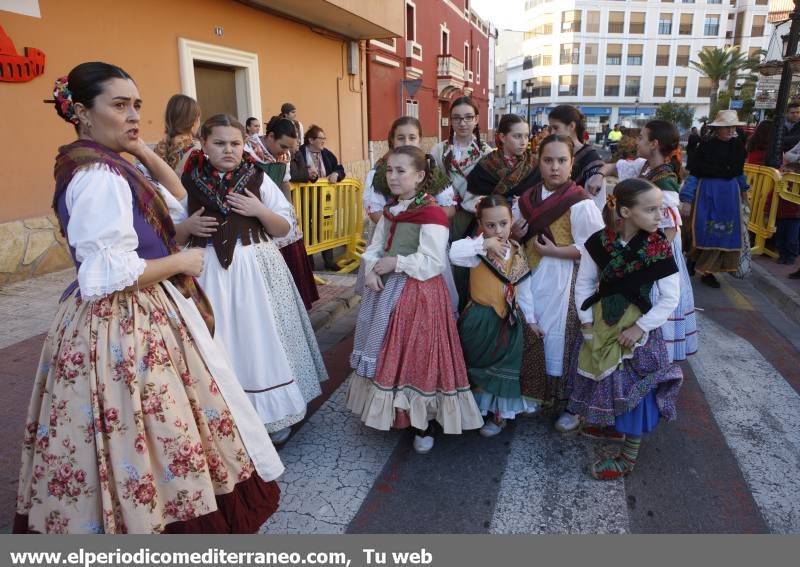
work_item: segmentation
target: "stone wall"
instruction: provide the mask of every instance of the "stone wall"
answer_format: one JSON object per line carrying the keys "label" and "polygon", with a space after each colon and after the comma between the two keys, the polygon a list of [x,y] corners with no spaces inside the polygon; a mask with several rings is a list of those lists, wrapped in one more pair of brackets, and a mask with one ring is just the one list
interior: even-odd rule
{"label": "stone wall", "polygon": [[43,217],[0,223],[0,285],[25,279],[70,267],[72,262],[63,237],[60,233],[55,215],[51,214]]}

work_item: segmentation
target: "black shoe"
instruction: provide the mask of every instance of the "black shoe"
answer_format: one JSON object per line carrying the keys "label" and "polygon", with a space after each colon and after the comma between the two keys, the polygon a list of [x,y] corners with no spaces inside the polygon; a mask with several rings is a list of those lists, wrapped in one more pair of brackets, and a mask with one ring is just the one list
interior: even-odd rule
{"label": "black shoe", "polygon": [[701,282],[709,287],[717,289],[720,288],[720,284],[716,277],[712,274],[706,274],[701,277]]}
{"label": "black shoe", "polygon": [[693,277],[695,274],[695,268],[696,262],[692,261],[687,261],[687,270],[690,277]]}
{"label": "black shoe", "polygon": [[798,270],[788,275],[790,276],[787,276],[791,279],[800,279],[800,269],[798,269]]}

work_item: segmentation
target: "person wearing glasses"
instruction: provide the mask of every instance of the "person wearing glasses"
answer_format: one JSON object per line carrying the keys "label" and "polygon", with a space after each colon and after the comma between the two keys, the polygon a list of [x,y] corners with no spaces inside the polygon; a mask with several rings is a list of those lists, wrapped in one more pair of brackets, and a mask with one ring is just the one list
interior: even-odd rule
{"label": "person wearing glasses", "polygon": [[[315,182],[321,179],[327,179],[331,183],[337,183],[345,177],[345,171],[335,155],[325,147],[326,139],[326,134],[318,125],[312,125],[306,133],[304,138],[304,142],[292,158],[290,169],[291,181],[296,182]],[[333,250],[324,250],[322,254],[326,270],[336,270],[336,265],[333,259]]]}

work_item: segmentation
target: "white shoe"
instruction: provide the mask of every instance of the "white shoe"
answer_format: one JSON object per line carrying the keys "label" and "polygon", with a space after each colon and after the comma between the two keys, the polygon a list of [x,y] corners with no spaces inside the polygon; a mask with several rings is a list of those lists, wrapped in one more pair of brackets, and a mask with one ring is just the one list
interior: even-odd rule
{"label": "white shoe", "polygon": [[495,436],[502,432],[507,423],[505,419],[502,419],[499,423],[493,420],[486,421],[484,425],[480,428],[479,433],[482,437],[487,438]]}
{"label": "white shoe", "polygon": [[419,454],[425,454],[431,451],[433,447],[434,443],[434,436],[427,436],[423,437],[415,434],[413,445],[415,452]]}
{"label": "white shoe", "polygon": [[283,429],[269,434],[270,438],[272,441],[273,445],[280,445],[286,442],[291,434],[291,427],[287,427]]}
{"label": "white shoe", "polygon": [[557,420],[555,424],[555,429],[560,432],[564,433],[574,431],[580,424],[580,417],[577,415],[564,412]]}

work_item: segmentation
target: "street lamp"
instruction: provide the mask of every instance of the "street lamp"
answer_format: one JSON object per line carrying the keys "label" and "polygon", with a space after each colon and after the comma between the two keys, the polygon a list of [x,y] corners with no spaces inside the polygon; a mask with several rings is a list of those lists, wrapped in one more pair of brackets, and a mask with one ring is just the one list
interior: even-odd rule
{"label": "street lamp", "polygon": [[790,31],[786,40],[782,67],[781,79],[777,97],[777,103],[775,111],[775,132],[766,159],[765,165],[777,168],[782,160],[782,142],[785,119],[785,115],[793,73],[792,62],[797,54],[798,42],[800,38],[800,0],[794,0],[794,9],[790,17],[791,21]]}
{"label": "street lamp", "polygon": [[527,121],[529,125],[531,122],[531,99],[533,95],[534,81],[533,79],[529,79],[524,81],[524,97],[527,98]]}
{"label": "street lamp", "polygon": [[640,100],[639,102],[638,96],[635,100],[634,117],[634,128],[638,127],[639,122],[638,109]]}

